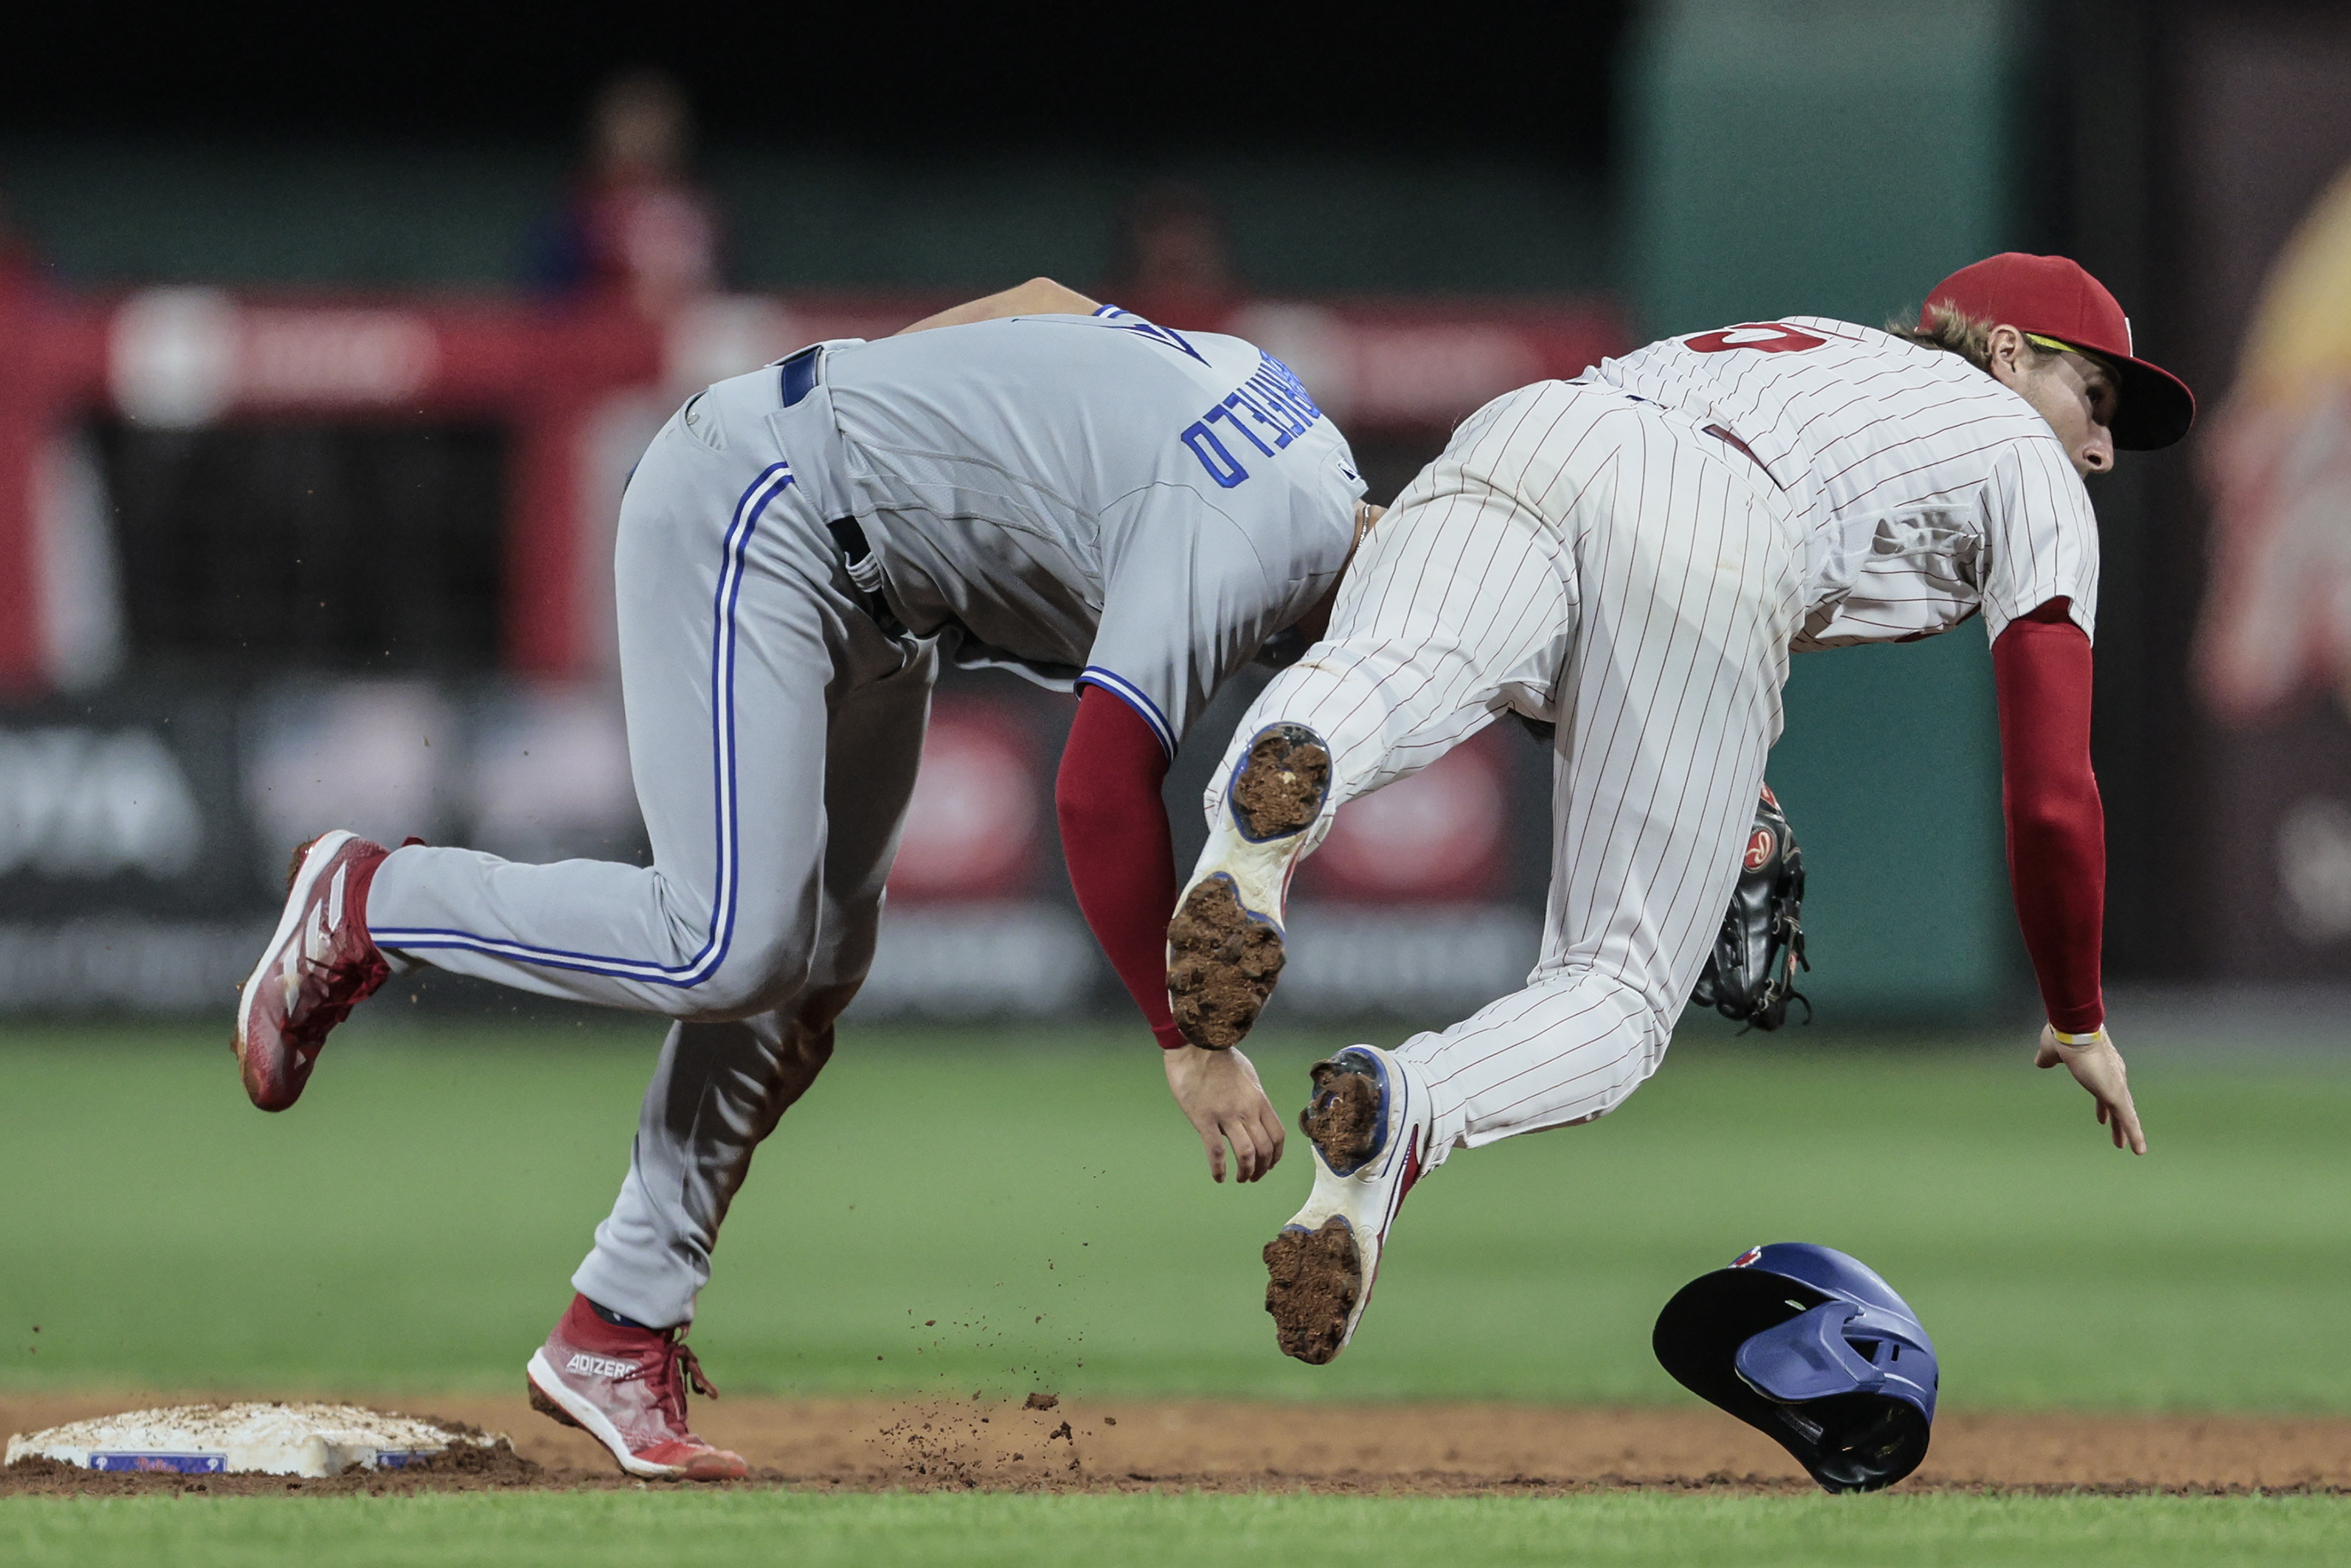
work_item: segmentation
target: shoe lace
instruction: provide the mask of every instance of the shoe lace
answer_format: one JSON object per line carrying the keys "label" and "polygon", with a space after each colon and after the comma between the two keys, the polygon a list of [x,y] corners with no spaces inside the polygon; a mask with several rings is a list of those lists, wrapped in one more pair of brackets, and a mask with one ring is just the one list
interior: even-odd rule
{"label": "shoe lace", "polygon": [[684,1341],[684,1329],[674,1330],[665,1352],[642,1374],[653,1384],[655,1399],[677,1433],[688,1433],[687,1396],[689,1389],[715,1401],[720,1396],[717,1389],[707,1379],[694,1351]]}
{"label": "shoe lace", "polygon": [[684,1385],[715,1402],[720,1397],[719,1392],[706,1377],[694,1351],[685,1343],[681,1330],[679,1337],[672,1342],[677,1370],[684,1374]]}

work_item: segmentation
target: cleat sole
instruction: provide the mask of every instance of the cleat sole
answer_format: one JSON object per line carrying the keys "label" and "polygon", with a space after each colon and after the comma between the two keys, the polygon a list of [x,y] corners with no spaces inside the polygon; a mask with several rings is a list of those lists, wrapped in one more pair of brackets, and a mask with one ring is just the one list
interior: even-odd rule
{"label": "cleat sole", "polygon": [[1299,725],[1278,725],[1256,738],[1231,789],[1232,807],[1237,822],[1249,840],[1260,841],[1298,832],[1314,821],[1327,794],[1330,774],[1330,753],[1311,731]]}
{"label": "cleat sole", "polygon": [[1283,934],[1271,922],[1245,909],[1231,877],[1217,873],[1199,883],[1188,893],[1168,929],[1168,986],[1174,1019],[1188,1041],[1205,1049],[1226,1050],[1238,1043],[1250,1030],[1271,993],[1285,961]]}
{"label": "cleat sole", "polygon": [[1281,1353],[1311,1364],[1327,1364],[1343,1347],[1350,1317],[1363,1293],[1362,1253],[1347,1220],[1335,1215],[1312,1232],[1301,1228],[1287,1228],[1266,1245],[1262,1254],[1269,1274],[1265,1309],[1274,1320]]}
{"label": "cleat sole", "polygon": [[1317,1063],[1311,1071],[1313,1089],[1309,1103],[1300,1113],[1300,1127],[1335,1176],[1349,1176],[1381,1147],[1384,1122],[1378,1079],[1372,1073],[1336,1059]]}

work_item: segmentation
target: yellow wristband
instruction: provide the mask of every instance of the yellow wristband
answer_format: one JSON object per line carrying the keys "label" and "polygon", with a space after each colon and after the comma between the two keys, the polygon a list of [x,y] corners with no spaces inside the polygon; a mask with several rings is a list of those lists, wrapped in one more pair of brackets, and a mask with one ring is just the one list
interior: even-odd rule
{"label": "yellow wristband", "polygon": [[2098,1030],[2084,1034],[2071,1034],[2057,1030],[2052,1025],[2050,1032],[2058,1043],[2068,1046],[2082,1046],[2096,1043],[2104,1032],[2102,1025]]}

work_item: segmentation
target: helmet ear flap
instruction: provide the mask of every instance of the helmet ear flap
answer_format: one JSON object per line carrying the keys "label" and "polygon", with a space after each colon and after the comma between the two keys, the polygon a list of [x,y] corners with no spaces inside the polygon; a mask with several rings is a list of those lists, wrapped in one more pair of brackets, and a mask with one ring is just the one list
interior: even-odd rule
{"label": "helmet ear flap", "polygon": [[1824,1489],[1837,1492],[1874,1490],[1896,1483],[1914,1471],[1927,1452],[1938,1376],[1933,1348],[1905,1302],[1857,1262],[1823,1248],[1782,1243],[1749,1253],[1739,1265],[1693,1280],[1665,1305],[1652,1335],[1659,1363],[1683,1385],[1761,1431],[1788,1450]]}

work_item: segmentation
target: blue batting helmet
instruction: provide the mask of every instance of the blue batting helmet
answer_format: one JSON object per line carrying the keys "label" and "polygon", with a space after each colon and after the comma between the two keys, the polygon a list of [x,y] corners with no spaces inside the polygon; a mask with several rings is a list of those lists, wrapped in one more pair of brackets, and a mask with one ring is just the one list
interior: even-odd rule
{"label": "blue batting helmet", "polygon": [[1787,1448],[1824,1488],[1834,1492],[1870,1491],[1891,1485],[1913,1472],[1925,1456],[1937,1398],[1938,1369],[1932,1343],[1912,1309],[1878,1275],[1849,1255],[1810,1243],[1777,1243],[1750,1249],[1729,1267],[1702,1276],[1675,1293],[1656,1321],[1652,1345],[1661,1364],[1686,1387],[1758,1428]]}

